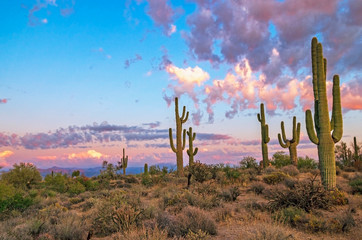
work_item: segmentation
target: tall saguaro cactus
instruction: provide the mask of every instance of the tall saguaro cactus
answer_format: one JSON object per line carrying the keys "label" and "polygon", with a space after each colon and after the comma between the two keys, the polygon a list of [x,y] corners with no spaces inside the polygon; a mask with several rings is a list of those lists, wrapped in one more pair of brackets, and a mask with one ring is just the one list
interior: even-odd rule
{"label": "tall saguaro cactus", "polygon": [[197,153],[198,152],[198,148],[196,147],[194,151],[193,145],[193,141],[194,141],[196,137],[196,133],[192,133],[192,126],[191,128],[190,126],[189,131],[187,131],[187,135],[189,136],[189,150],[188,148],[187,153],[189,157],[189,166],[191,166],[194,162],[194,157]]}
{"label": "tall saguaro cactus", "polygon": [[123,147],[123,157],[121,159],[121,166],[123,170],[123,175],[126,175],[126,169],[128,165],[128,156],[129,155],[125,156],[125,150]]}
{"label": "tall saguaro cactus", "polygon": [[269,163],[268,156],[268,149],[267,144],[270,140],[269,135],[269,131],[268,126],[269,125],[265,124],[265,118],[264,105],[262,102],[260,105],[260,115],[258,112],[257,116],[258,120],[261,124],[261,143],[262,151],[263,163],[263,167],[265,168],[267,167]]}
{"label": "tall saguaro cactus", "polygon": [[301,124],[300,123],[296,124],[296,118],[294,115],[293,120],[293,126],[292,139],[287,139],[286,136],[285,132],[284,123],[282,120],[281,125],[281,130],[282,134],[278,134],[278,136],[279,144],[284,148],[289,148],[290,158],[293,165],[297,166],[298,161],[297,154],[297,145],[299,144],[300,136],[300,128]]}
{"label": "tall saguaro cactus", "polygon": [[332,189],[336,187],[336,171],[334,145],[342,138],[343,130],[343,125],[339,81],[339,76],[334,74],[333,81],[333,89],[332,91],[333,97],[332,116],[330,121],[329,116],[326,86],[327,65],[327,61],[323,56],[323,51],[322,44],[314,37],[311,44],[312,65],[313,79],[313,87],[315,107],[314,117],[315,129],[313,122],[312,114],[309,108],[306,112],[306,127],[309,138],[318,148],[319,166],[321,174],[322,183],[326,189]]}
{"label": "tall saguaro cactus", "polygon": [[169,135],[170,145],[173,152],[176,153],[177,167],[177,175],[182,177],[183,173],[183,151],[185,148],[185,146],[186,130],[182,130],[182,124],[186,122],[188,118],[189,114],[189,112],[186,113],[186,108],[184,105],[181,117],[180,118],[178,107],[178,99],[176,96],[175,101],[175,108],[176,128],[176,147],[174,146],[172,134],[172,128],[169,128]]}

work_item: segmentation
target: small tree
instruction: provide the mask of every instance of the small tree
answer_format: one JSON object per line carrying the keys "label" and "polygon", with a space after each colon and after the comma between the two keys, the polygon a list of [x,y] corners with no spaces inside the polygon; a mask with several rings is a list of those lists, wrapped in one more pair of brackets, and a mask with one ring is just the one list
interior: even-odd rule
{"label": "small tree", "polygon": [[9,183],[14,185],[14,187],[19,187],[25,189],[30,189],[32,185],[34,185],[40,182],[41,182],[42,178],[39,172],[35,166],[33,164],[29,163],[22,163],[18,164],[14,164],[12,169],[8,172],[1,175],[1,179]]}
{"label": "small tree", "polygon": [[242,169],[248,169],[252,168],[257,169],[258,167],[258,163],[257,163],[255,158],[250,156],[246,156],[248,157],[244,157],[240,162],[240,165]]}
{"label": "small tree", "polygon": [[277,151],[273,156],[271,162],[272,165],[278,168],[279,168],[292,164],[290,156],[288,156],[285,152],[281,151]]}

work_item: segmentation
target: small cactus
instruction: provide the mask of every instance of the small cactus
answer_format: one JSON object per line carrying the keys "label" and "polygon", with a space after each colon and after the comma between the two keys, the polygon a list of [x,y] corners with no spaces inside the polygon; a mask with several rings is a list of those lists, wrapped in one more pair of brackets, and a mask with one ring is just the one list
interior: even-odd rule
{"label": "small cactus", "polygon": [[282,134],[278,134],[278,136],[279,144],[284,148],[288,148],[289,150],[291,161],[292,164],[296,166],[297,166],[298,161],[297,154],[297,148],[296,148],[299,143],[300,137],[300,128],[301,124],[300,123],[296,124],[296,118],[294,115],[293,120],[293,135],[292,139],[288,140],[286,137],[284,125],[284,123],[282,120],[281,125],[281,130]]}
{"label": "small cactus", "polygon": [[125,156],[125,150],[123,147],[123,157],[121,159],[121,167],[123,170],[123,175],[126,175],[126,169],[128,165],[128,156],[129,155]]}
{"label": "small cactus", "polygon": [[144,165],[144,175],[148,175],[149,171],[148,173],[148,165],[146,162]]}
{"label": "small cactus", "polygon": [[189,114],[189,112],[186,113],[186,108],[184,105],[183,109],[181,117],[180,118],[178,107],[178,99],[176,96],[175,101],[175,108],[176,128],[176,147],[174,146],[172,134],[172,128],[169,128],[169,135],[170,145],[173,152],[176,153],[177,167],[177,175],[179,176],[183,176],[183,151],[185,148],[186,129],[182,130],[182,124],[186,122],[188,118]]}
{"label": "small cactus", "polygon": [[268,126],[269,125],[265,124],[265,120],[264,105],[262,102],[260,105],[260,115],[258,112],[257,116],[258,120],[261,124],[261,137],[262,135],[261,142],[262,151],[263,163],[263,167],[265,168],[269,166],[268,153],[268,149],[267,144],[270,140],[269,135]]}
{"label": "small cactus", "polygon": [[194,151],[193,146],[193,141],[194,141],[196,137],[196,133],[192,133],[192,127],[189,127],[189,131],[187,131],[187,135],[189,136],[189,150],[188,148],[187,153],[189,157],[189,166],[191,166],[194,162],[194,157],[197,153],[198,152],[198,148],[196,147]]}

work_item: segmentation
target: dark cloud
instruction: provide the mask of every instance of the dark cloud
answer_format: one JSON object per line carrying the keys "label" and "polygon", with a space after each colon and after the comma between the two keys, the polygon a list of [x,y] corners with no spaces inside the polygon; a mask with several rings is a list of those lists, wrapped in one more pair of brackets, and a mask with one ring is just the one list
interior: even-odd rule
{"label": "dark cloud", "polygon": [[149,126],[149,128],[156,128],[160,126],[160,122],[158,121],[151,123],[145,123],[141,125],[145,126]]}
{"label": "dark cloud", "polygon": [[[114,125],[103,122],[104,123],[82,126],[71,126],[67,128],[60,128],[54,132],[40,133],[35,134],[31,133],[27,133],[23,137],[15,134],[10,135],[4,133],[0,133],[0,147],[22,147],[26,149],[50,149],[74,147],[88,145],[94,143],[103,143],[108,145],[112,142],[120,142],[124,141],[128,144],[135,141],[139,142],[152,141],[164,141],[169,140],[168,129],[161,129],[145,128],[137,126]],[[199,133],[197,138],[203,141],[226,140],[231,138],[230,136],[226,135],[203,133]],[[152,143],[145,143],[145,146],[154,147],[164,147],[166,143],[164,142],[154,142]],[[150,126],[159,125],[158,121],[157,123],[145,124],[143,125]]]}

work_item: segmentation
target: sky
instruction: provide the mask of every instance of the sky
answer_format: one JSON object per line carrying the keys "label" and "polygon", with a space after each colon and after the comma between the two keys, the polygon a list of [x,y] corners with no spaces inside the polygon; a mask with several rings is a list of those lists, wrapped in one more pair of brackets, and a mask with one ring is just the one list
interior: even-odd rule
{"label": "sky", "polygon": [[[301,125],[301,137],[297,155],[317,158],[317,148],[308,138],[305,126],[305,110],[314,108],[311,72],[310,43],[315,35],[323,45],[324,55],[327,59],[327,81],[329,104],[332,104],[331,81],[334,74],[340,74],[344,128],[343,141],[349,144],[354,136],[362,142],[362,14],[362,0],[255,0],[251,1],[241,0],[228,1],[198,0],[193,1],[149,0],[124,1],[118,0],[15,0],[0,2],[0,166],[8,168],[16,163],[29,162],[40,168],[53,167],[97,167],[104,161],[115,163],[120,160],[123,147],[129,157],[129,166],[144,166],[142,164],[177,163],[169,145],[168,128],[175,130],[174,98],[179,97],[180,113],[184,105],[191,116],[183,127],[197,133],[194,147],[200,148],[195,160],[210,164],[222,163],[236,164],[244,157],[251,156],[261,161],[260,126],[256,116],[261,102],[266,105],[266,122],[269,126],[269,158],[277,151],[289,152],[278,144],[277,135],[280,131],[280,122],[284,121],[287,138],[291,138],[293,115]],[[188,164],[188,156],[184,150],[184,163]]]}

